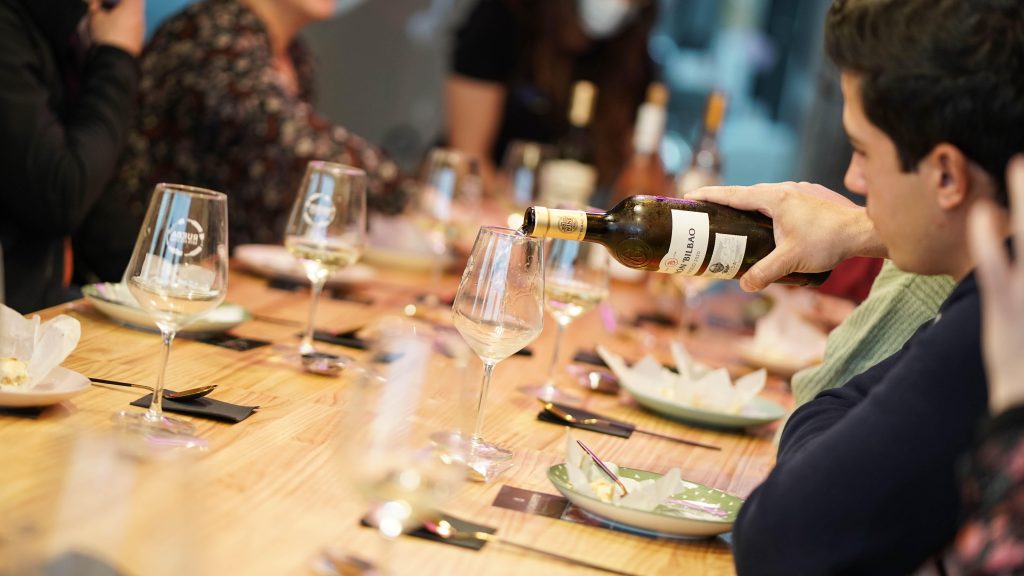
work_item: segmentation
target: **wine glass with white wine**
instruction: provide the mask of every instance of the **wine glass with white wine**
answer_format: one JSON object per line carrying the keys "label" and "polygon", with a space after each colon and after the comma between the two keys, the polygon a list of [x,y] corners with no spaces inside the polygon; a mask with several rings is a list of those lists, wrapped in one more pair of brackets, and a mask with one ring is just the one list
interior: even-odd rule
{"label": "wine glass with white wine", "polygon": [[362,255],[366,242],[366,175],[363,170],[345,165],[321,161],[310,161],[307,167],[286,228],[285,246],[301,263],[312,287],[312,292],[307,327],[298,350],[304,360],[334,355],[318,353],[314,345],[315,320],[319,298],[327,279],[336,272],[355,263]]}
{"label": "wine glass with white wine", "polygon": [[453,324],[471,348],[483,361],[484,369],[474,429],[468,452],[468,465],[486,482],[508,467],[513,452],[484,441],[482,437],[483,409],[495,365],[518,351],[537,338],[543,327],[544,259],[542,242],[513,230],[495,227],[482,227],[479,231],[459,286],[452,310]]}
{"label": "wine glass with white wine", "polygon": [[570,240],[554,239],[549,244],[546,256],[545,281],[545,307],[557,323],[556,339],[546,381],[542,385],[519,388],[521,392],[549,401],[568,403],[579,402],[578,398],[559,389],[556,383],[560,352],[566,329],[570,323],[595,307],[608,296],[609,288],[609,257],[606,249],[601,245]]}
{"label": "wine glass with white wine", "polygon": [[412,221],[423,231],[432,253],[430,288],[421,301],[428,308],[436,308],[441,301],[438,294],[442,272],[451,247],[463,234],[475,231],[479,224],[482,195],[478,161],[457,149],[433,148],[427,155],[422,169],[416,198],[410,203]]}
{"label": "wine glass with white wine", "polygon": [[178,330],[221,303],[226,295],[228,258],[227,197],[222,193],[188,186],[172,184],[158,184],[153,194],[130,261],[124,275],[124,282],[142,309],[151,316],[160,330],[163,342],[163,352],[149,409],[145,413],[122,411],[115,415],[115,420],[131,432],[148,440],[147,444],[154,448],[206,448],[206,443],[194,436],[195,428],[190,422],[163,416],[162,403],[166,369],[172,343]]}

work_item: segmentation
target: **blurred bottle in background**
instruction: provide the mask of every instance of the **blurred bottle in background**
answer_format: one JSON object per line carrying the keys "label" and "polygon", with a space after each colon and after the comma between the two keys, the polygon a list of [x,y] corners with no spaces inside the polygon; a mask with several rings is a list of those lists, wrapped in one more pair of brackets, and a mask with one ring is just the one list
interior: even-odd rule
{"label": "blurred bottle in background", "polygon": [[725,116],[727,104],[727,97],[723,91],[715,90],[709,95],[706,106],[700,139],[694,149],[689,167],[678,175],[676,182],[676,195],[680,197],[687,192],[701,187],[721,184],[722,160],[718,144],[718,134]]}
{"label": "blurred bottle in background", "polygon": [[560,159],[571,160],[593,167],[594,159],[593,146],[591,141],[590,128],[597,92],[595,85],[587,80],[581,80],[574,83],[568,114],[569,129],[557,144]]}
{"label": "blurred bottle in background", "polygon": [[634,195],[665,195],[668,187],[668,181],[659,150],[666,123],[666,108],[668,100],[668,91],[664,84],[655,82],[649,85],[645,102],[638,108],[633,140],[633,154],[630,162],[616,182],[610,204],[614,205],[626,197]]}

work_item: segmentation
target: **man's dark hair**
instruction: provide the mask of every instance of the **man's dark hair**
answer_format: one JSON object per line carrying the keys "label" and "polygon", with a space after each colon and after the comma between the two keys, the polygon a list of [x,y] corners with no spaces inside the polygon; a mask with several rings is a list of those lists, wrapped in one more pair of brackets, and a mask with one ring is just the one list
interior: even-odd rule
{"label": "man's dark hair", "polygon": [[835,0],[827,16],[825,39],[826,51],[838,67],[861,77],[861,94],[866,117],[894,141],[903,171],[912,171],[937,144],[951,143],[992,176],[998,187],[997,198],[1002,205],[1007,203],[1005,176],[1006,165],[1013,154],[1024,150],[1024,0]]}

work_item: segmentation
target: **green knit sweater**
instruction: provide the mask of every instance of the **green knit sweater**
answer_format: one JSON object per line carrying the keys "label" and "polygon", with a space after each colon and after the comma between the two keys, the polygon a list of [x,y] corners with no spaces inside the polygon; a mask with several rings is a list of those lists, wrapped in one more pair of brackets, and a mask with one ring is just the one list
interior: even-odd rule
{"label": "green knit sweater", "polygon": [[822,363],[799,372],[792,377],[791,385],[797,407],[811,400],[822,390],[842,386],[851,378],[898,351],[922,324],[935,316],[941,304],[951,292],[955,284],[950,276],[922,276],[901,271],[890,261],[886,261],[873,284],[869,295],[848,318],[830,333]]}

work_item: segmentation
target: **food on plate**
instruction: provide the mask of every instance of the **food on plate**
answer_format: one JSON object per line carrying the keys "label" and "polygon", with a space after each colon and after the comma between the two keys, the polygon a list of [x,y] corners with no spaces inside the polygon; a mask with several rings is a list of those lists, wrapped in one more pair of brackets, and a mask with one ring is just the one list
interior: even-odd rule
{"label": "food on plate", "polygon": [[7,387],[19,387],[28,382],[29,377],[28,368],[26,363],[13,357],[0,358],[0,386]]}

